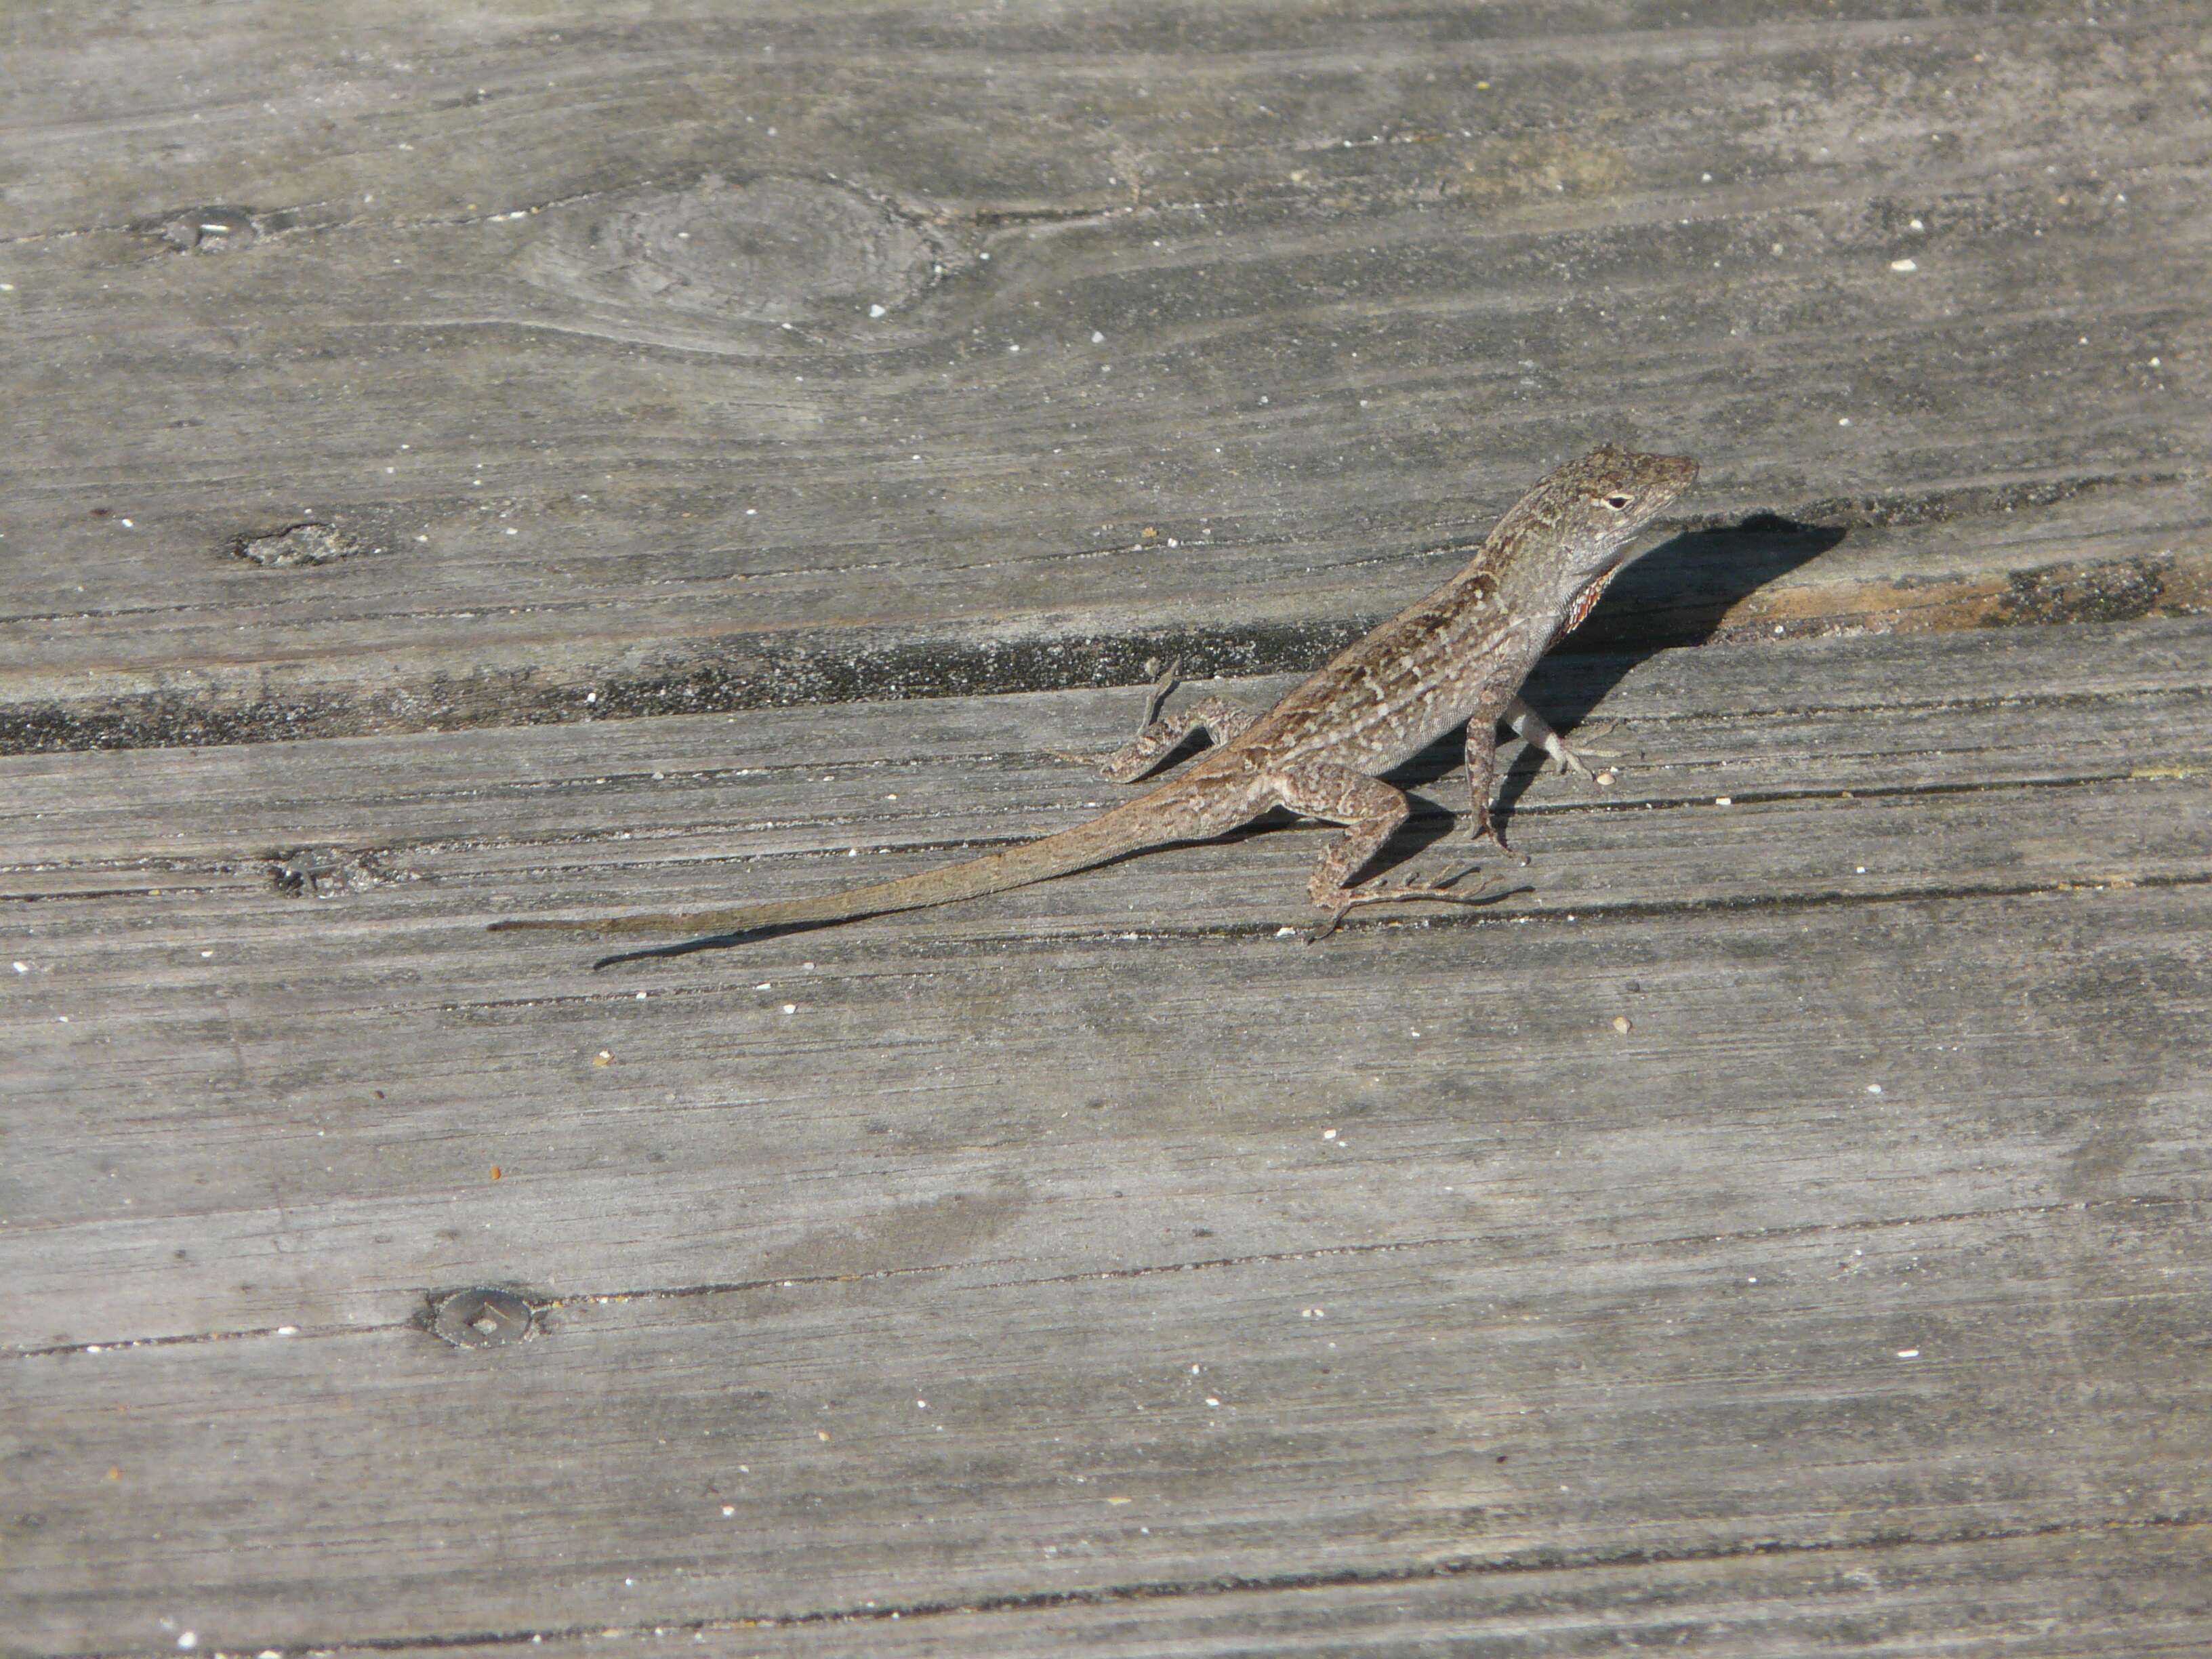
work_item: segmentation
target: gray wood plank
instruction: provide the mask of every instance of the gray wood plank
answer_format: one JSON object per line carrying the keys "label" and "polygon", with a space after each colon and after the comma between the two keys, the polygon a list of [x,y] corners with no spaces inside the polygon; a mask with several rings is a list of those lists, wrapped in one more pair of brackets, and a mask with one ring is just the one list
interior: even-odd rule
{"label": "gray wood plank", "polygon": [[[1304,868],[1322,832],[1298,828],[1157,855],[1001,898],[593,976],[589,941],[486,935],[485,920],[515,908],[716,902],[918,866],[1083,813],[1052,743],[1101,747],[1127,724],[1127,697],[1091,692],[727,720],[696,717],[537,733],[474,732],[241,749],[9,758],[9,836],[75,853],[18,872],[3,1020],[25,1097],[0,1182],[9,1344],[36,1348],[405,1318],[429,1285],[507,1273],[507,1226],[542,1237],[539,1283],[605,1290],[767,1278],[822,1253],[824,1215],[840,1216],[869,1272],[1009,1252],[1078,1267],[1148,1259],[1176,1232],[1085,1231],[1048,1206],[969,1237],[1009,1140],[1121,1112],[1191,1141],[1173,1188],[1239,1249],[1291,1249],[1262,1201],[1212,1192],[1212,1159],[1239,1160],[1250,1128],[1376,1096],[1373,1043],[1450,1118],[1470,1097],[1453,1023],[1469,1020],[1490,1080],[1475,1093],[1512,1101],[1635,1058],[1671,1137],[1697,1121],[1715,1053],[1746,1054],[1784,1076],[1800,1066],[1798,1021],[1875,1064],[1852,1032],[1931,1018],[1917,1000],[1978,974],[2027,1003],[1964,1006],[1936,1046],[1987,1080],[2014,1066],[2057,1101],[2108,1085],[2156,1098],[2148,1121],[2106,1133],[2069,1115],[2017,1164],[1951,1170],[1971,1208],[2022,1180],[2042,1202],[2115,1178],[2157,1192],[2188,1164],[2197,927],[2212,851],[2202,690],[2212,623],[2192,622],[1706,649],[1650,659],[1607,694],[1639,756],[1609,793],[1543,777],[1513,825],[1530,865],[1487,860],[1507,886],[1492,911],[1357,921],[1323,947],[1304,943]],[[1925,924],[2006,895],[2075,934],[2088,979],[2103,917],[2128,941],[2135,900],[2161,891],[2181,933],[2078,1010],[2046,991],[2004,935]],[[253,849],[294,814],[398,878],[314,899],[281,890]],[[1917,966],[1863,1006],[1806,1009],[1828,952],[1857,953],[1871,916]],[[1389,1184],[1433,1139],[1428,1115],[1352,1184],[1328,1237],[1359,1237],[1383,1214],[1422,1229]],[[1120,1185],[1078,1136],[1016,1183],[1091,1194]],[[473,1243],[450,1219],[464,1193],[514,1218]],[[1541,1171],[1555,1127],[1538,1113],[1515,1155]],[[1223,1093],[1223,1054],[1264,1055],[1258,1076]],[[148,872],[119,856],[133,845],[174,848]],[[876,1173],[859,1188],[823,1182],[858,1158]],[[661,1218],[704,1209],[721,1223],[671,1231]],[[1984,1109],[1966,1080],[1946,1111]],[[1655,1026],[1644,1006],[1692,996]],[[2109,1006],[2130,985],[2152,1012]],[[1456,809],[1451,775],[1428,793]]]}
{"label": "gray wood plank", "polygon": [[[1294,893],[1311,837],[1292,831],[1182,852],[964,910],[592,980],[559,943],[484,935],[485,895],[516,881],[512,860],[325,901],[281,896],[264,881],[28,902],[45,954],[11,978],[9,1046],[41,1109],[10,1119],[6,1408],[40,1432],[15,1458],[9,1556],[19,1638],[41,1654],[135,1650],[169,1620],[223,1649],[544,1635],[997,1606],[987,1646],[1048,1644],[1074,1596],[1144,1605],[1199,1649],[1242,1595],[1582,1572],[1553,1593],[1601,1620],[1654,1576],[1835,1551],[1933,1576],[1907,1631],[1964,1620],[2039,1538],[2112,1550],[2164,1609],[2114,1625],[2145,1644],[2197,1615],[2165,1565],[2203,1524],[2206,893],[2201,698],[2203,623],[1826,641],[1662,653],[1611,692],[1647,749],[1753,784],[1729,809],[1624,770],[1619,809],[1538,784],[1525,835],[1540,885],[1503,913],[1361,927],[1316,950],[1252,920]],[[647,795],[655,738],[697,756],[726,738],[723,719],[297,744],[228,753],[22,757],[18,820],[92,856],[185,834],[198,860],[218,849],[257,783],[269,818],[293,800],[526,781],[532,734],[566,744],[568,774]],[[1006,734],[1115,730],[1103,693],[783,716],[857,775],[949,798]],[[740,870],[631,852],[610,823],[580,881],[622,901],[736,875],[815,880],[851,861],[747,856]],[[537,1306],[543,1334],[512,1350],[449,1350],[420,1324],[428,1296],[472,1282],[509,1285]],[[819,815],[896,811],[808,777],[795,755],[754,773]],[[962,836],[1008,834],[1006,793],[987,787]],[[1775,1589],[1771,1617],[1817,1634],[1822,1604]],[[1382,1651],[1425,1617],[1369,1614]],[[586,736],[621,745],[619,771],[590,772]],[[963,714],[902,756],[915,715]]]}
{"label": "gray wood plank", "polygon": [[[1603,435],[1694,450],[1709,462],[1698,514],[1795,514],[1822,533],[1688,538],[1597,620],[1598,635],[1677,641],[1707,631],[2137,616],[2204,605],[2203,386],[2206,112],[2192,7],[2148,5],[2088,25],[2073,13],[1786,6],[1744,21],[1605,5],[1108,8],[972,17],[955,7],[662,6],[614,22],[584,7],[495,15],[382,3],[331,18],[166,3],[6,19],[11,175],[0,204],[1,349],[18,434],[0,526],[0,742],[12,749],[236,740],[1131,681],[1164,648],[1211,672],[1304,667],[1443,564],[1422,550],[1478,534],[1546,461]],[[231,550],[307,521],[336,562],[265,568]]]}
{"label": "gray wood plank", "polygon": [[155,1643],[167,1618],[215,1650],[794,1616],[1071,1595],[1200,1595],[1239,1583],[1523,1567],[1616,1566],[1598,1601],[1676,1561],[1842,1547],[1868,1564],[2029,1533],[2098,1538],[2128,1527],[2202,1547],[2212,1492],[2203,1457],[2204,1205],[2105,1202],[1567,1249],[1436,1239],[1152,1273],[821,1281],[673,1297],[562,1300],[535,1341],[465,1351],[407,1328],[28,1358],[0,1365],[10,1410],[35,1410],[44,1431],[11,1461],[40,1508],[15,1522],[4,1572],[17,1639],[51,1652],[112,1651]]}
{"label": "gray wood plank", "polygon": [[[323,844],[422,878],[531,874],[542,884],[514,897],[544,902],[545,885],[591,868],[627,881],[658,865],[713,862],[696,877],[716,902],[762,879],[829,884],[852,878],[842,866],[792,859],[854,850],[943,858],[967,844],[1060,827],[1124,797],[1079,758],[1116,747],[1131,732],[1142,697],[1120,690],[696,717],[326,743],[290,752],[254,749],[11,757],[1,763],[0,842],[21,851],[0,867],[0,901],[112,889],[257,889],[268,884],[270,854]],[[1537,824],[1571,823],[1596,809],[1680,805],[1729,793],[1830,797],[1984,784],[2051,786],[2180,777],[2200,751],[2212,623],[2185,622],[1821,642],[1546,662],[1528,695],[1561,724],[1619,722],[1595,746],[1617,750],[1613,781],[1601,791],[1516,768],[1504,789],[1510,808]],[[1445,811],[1461,809],[1449,743],[1405,772]],[[1295,681],[1279,678],[1191,687],[1262,706]]]}
{"label": "gray wood plank", "polygon": [[[1920,1547],[1820,1545],[1803,1551],[1757,1549],[1719,1559],[1584,1566],[1518,1560],[1486,1571],[1449,1564],[1364,1580],[1352,1575],[1286,1585],[1215,1585],[1196,1593],[1135,1593],[1004,1604],[981,1610],[866,1607],[819,1622],[681,1621],[531,1638],[532,1650],[551,1659],[622,1659],[682,1649],[710,1659],[781,1659],[826,1653],[918,1659],[979,1654],[1607,1656],[1644,1648],[1686,1648],[1722,1659],[1824,1654],[1916,1659],[1935,1651],[1974,1659],[2189,1656],[2212,1645],[2203,1540],[2195,1528],[2121,1525]],[[459,1659],[492,1659],[509,1644],[477,1642],[435,1650]],[[404,1643],[391,1650],[411,1659],[430,1650]]]}
{"label": "gray wood plank", "polygon": [[[0,16],[0,374],[9,387],[0,571],[0,1653],[831,1652],[2196,1653],[2212,1642],[2206,1251],[2212,541],[2203,460],[2207,86],[2196,9],[1826,5],[1663,13],[1597,0],[1461,5],[724,6],[105,4]],[[1440,574],[1547,460],[1608,435],[1699,453],[1707,483],[1532,692],[1559,720],[1620,720],[1607,787],[1516,774],[1503,892],[1483,912],[1364,915],[1322,947],[1302,940],[1310,828],[1170,852],[1000,899],[594,977],[585,944],[484,934],[489,917],[769,897],[917,867],[1077,820],[1115,796],[1073,762],[1126,736],[1155,655],[1254,699]],[[437,1297],[476,1285],[526,1298],[532,1340],[463,1351],[430,1332]],[[1407,769],[1425,807],[1395,854],[1434,869],[1462,786],[1443,753]]]}

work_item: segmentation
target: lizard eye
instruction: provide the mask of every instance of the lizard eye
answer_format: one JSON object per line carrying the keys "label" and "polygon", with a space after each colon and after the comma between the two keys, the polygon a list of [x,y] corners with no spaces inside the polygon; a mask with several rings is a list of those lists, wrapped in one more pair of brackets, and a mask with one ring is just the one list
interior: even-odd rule
{"label": "lizard eye", "polygon": [[1632,503],[1632,498],[1627,495],[1616,493],[1604,498],[1604,504],[1615,512],[1626,511]]}

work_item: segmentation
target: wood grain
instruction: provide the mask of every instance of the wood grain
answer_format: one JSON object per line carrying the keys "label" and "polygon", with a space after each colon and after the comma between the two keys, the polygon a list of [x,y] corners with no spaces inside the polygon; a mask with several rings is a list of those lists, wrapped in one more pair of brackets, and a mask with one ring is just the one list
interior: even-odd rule
{"label": "wood grain", "polygon": [[[1038,1654],[2184,1654],[2212,1647],[2206,1110],[2212,1099],[2212,632],[2203,290],[2212,90],[2197,9],[1712,3],[858,5],[199,6],[156,0],[0,15],[0,1655]],[[1317,945],[1303,889],[1319,831],[1287,823],[970,904],[593,975],[588,942],[484,933],[490,919],[772,898],[926,866],[1077,821],[1118,796],[1081,763],[1127,736],[1157,658],[1252,702],[1443,574],[1545,464],[1608,437],[1699,455],[1707,482],[1528,694],[1614,759],[1601,788],[1516,766],[1484,909],[1362,913]],[[1390,867],[1455,866],[1464,784],[1448,745],[1404,769],[1422,805]],[[453,1346],[433,1310],[470,1288],[519,1297],[528,1340]]]}
{"label": "wood grain", "polygon": [[[2208,80],[2189,7],[2142,7],[2090,27],[2072,13],[1650,15],[1621,5],[1318,9],[1212,5],[973,17],[933,5],[840,9],[664,4],[629,19],[377,5],[348,29],[266,8],[136,7],[93,48],[75,24],[10,23],[15,161],[0,216],[15,448],[0,562],[0,746],[27,749],[218,742],[1140,681],[1146,656],[1181,651],[1199,672],[1305,669],[1436,574],[1437,544],[1476,537],[1546,464],[1604,436],[1708,457],[1702,522],[1778,515],[1807,527],[1694,538],[1609,606],[1593,637],[1678,642],[1709,631],[2142,616],[2203,609],[2211,567],[2201,456]],[[238,556],[301,525],[353,556],[275,568]]]}
{"label": "wood grain", "polygon": [[[2203,1544],[2193,1529],[2120,1526],[1927,1547],[1763,1549],[1715,1559],[1638,1563],[1637,1571],[1533,1562],[1275,1585],[1218,1586],[1210,1595],[1133,1595],[962,1609],[863,1608],[821,1622],[680,1622],[656,1630],[556,1634],[532,1647],[554,1659],[665,1652],[672,1642],[711,1658],[819,1655],[952,1656],[983,1652],[1140,1654],[1265,1650],[1276,1653],[1601,1655],[1694,1639],[1697,1651],[1733,1659],[1769,1659],[1777,1653],[1911,1656],[1937,1646],[1962,1655],[2163,1655],[2192,1650],[2206,1642]],[[438,1651],[489,1659],[504,1645],[466,1644]],[[427,1650],[404,1644],[390,1650],[412,1656]]]}
{"label": "wood grain", "polygon": [[[1522,798],[1527,889],[1475,918],[1360,923],[1321,948],[1285,937],[1312,836],[1292,830],[1150,859],[1001,899],[594,979],[572,944],[483,935],[502,884],[637,899],[842,877],[848,836],[901,865],[1029,828],[1050,735],[1090,744],[1127,724],[1127,694],[1071,693],[959,704],[970,724],[904,753],[915,708],[635,721],[586,730],[309,743],[269,749],[16,757],[12,800],[84,859],[129,836],[178,845],[153,893],[85,867],[35,901],[10,1048],[47,1103],[10,1136],[9,1389],[51,1431],[24,1476],[72,1502],[17,1538],[18,1586],[50,1651],[109,1650],[161,1606],[231,1640],[301,1644],[850,1613],[1083,1595],[1174,1601],[1285,1586],[1821,1550],[2003,1549],[2015,1533],[2125,1551],[2203,1519],[2193,1322],[2199,1320],[2207,957],[2200,622],[1708,648],[1651,658],[1610,692],[1641,755],[1609,795],[1546,777]],[[232,802],[253,789],[278,817],[293,798],[408,824],[376,844],[409,879],[307,898],[223,852],[260,831]],[[428,1296],[471,1282],[514,1285],[540,1307],[545,1335],[514,1351],[456,1355],[419,1327]],[[1514,1497],[1510,1526],[1433,1484],[1525,1413],[1567,1450]],[[114,1518],[173,1513],[188,1497],[228,1522],[233,1572]],[[653,799],[658,757],[691,831],[584,833],[610,793]],[[318,1474],[292,1497],[209,1485],[217,1440],[249,1434],[240,1483],[296,1462]],[[562,1531],[465,1526],[472,1504],[514,1517],[566,1515],[608,1565],[576,1567]],[[542,744],[600,735],[633,746],[614,769],[566,777]],[[1245,1389],[1247,1442],[1219,1432],[1190,1364]],[[720,1509],[770,1468],[790,1483],[737,1526]],[[511,833],[444,840],[452,811]],[[741,738],[746,766],[690,769]],[[486,804],[551,802],[533,822]]]}

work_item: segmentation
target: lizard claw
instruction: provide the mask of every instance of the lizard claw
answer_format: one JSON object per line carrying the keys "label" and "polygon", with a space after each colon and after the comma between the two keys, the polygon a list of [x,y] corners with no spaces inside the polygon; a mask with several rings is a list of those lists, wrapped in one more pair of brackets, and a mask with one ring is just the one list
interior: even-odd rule
{"label": "lizard claw", "polygon": [[1472,839],[1478,846],[1486,837],[1496,845],[1500,852],[1525,866],[1530,861],[1526,856],[1517,854],[1507,842],[1502,830],[1492,817],[1486,811],[1475,829]]}
{"label": "lizard claw", "polygon": [[[1593,769],[1583,760],[1584,756],[1608,758],[1616,757],[1619,750],[1586,746],[1571,747],[1563,741],[1558,744],[1557,760],[1561,775],[1574,773],[1587,778],[1594,777]],[[1618,722],[1608,722],[1593,729],[1590,735],[1603,736],[1614,729]]]}

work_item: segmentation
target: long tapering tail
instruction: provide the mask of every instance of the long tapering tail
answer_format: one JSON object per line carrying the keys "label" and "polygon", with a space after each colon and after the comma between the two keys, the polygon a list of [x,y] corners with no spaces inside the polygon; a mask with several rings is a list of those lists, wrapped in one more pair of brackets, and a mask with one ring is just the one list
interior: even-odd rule
{"label": "long tapering tail", "polygon": [[[509,919],[489,924],[489,931],[555,931],[617,935],[690,936],[677,951],[733,942],[739,936],[769,931],[793,931],[985,896],[1085,869],[1182,836],[1173,830],[1163,835],[1158,812],[1162,799],[1182,792],[1172,783],[1075,827],[956,864],[870,884],[814,896],[720,910],[685,913],[645,913],[586,919]],[[1195,837],[1216,832],[1209,827],[1193,826]],[[636,955],[672,953],[665,947]],[[598,967],[627,957],[605,957]]]}

